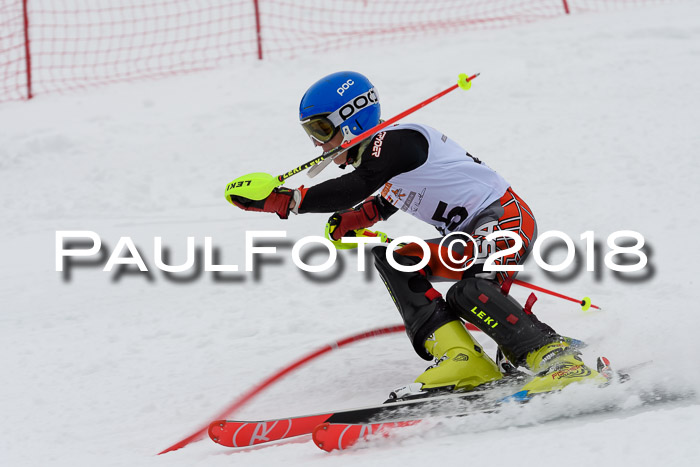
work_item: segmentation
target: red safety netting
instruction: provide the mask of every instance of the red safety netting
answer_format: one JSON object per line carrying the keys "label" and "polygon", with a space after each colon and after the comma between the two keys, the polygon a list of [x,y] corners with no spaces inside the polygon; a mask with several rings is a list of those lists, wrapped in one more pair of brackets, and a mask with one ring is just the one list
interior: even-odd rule
{"label": "red safety netting", "polygon": [[66,91],[83,87],[215,68],[223,64],[243,62],[260,58],[285,59],[340,48],[477,29],[505,27],[577,12],[599,11],[664,2],[663,0],[250,0],[33,0],[5,0],[0,7],[0,101],[24,99],[41,94]]}
{"label": "red safety netting", "polygon": [[26,98],[27,66],[25,47],[25,35],[23,6],[21,2],[6,2],[0,6],[0,101]]}

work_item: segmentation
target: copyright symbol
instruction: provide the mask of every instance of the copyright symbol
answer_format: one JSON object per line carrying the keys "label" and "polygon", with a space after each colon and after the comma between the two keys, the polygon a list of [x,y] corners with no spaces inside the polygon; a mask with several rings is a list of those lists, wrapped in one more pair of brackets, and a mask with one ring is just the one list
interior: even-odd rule
{"label": "copyright symbol", "polygon": [[[476,241],[471,235],[463,232],[453,232],[443,237],[439,244],[438,253],[439,259],[445,267],[453,271],[466,271],[476,262],[476,255],[478,248]],[[466,253],[468,242],[464,240],[465,235],[473,245],[473,250],[474,254],[468,258],[466,254],[461,258],[455,258],[453,254],[453,248],[456,244],[461,246]],[[464,264],[464,266],[457,268],[448,265],[442,255],[443,247],[445,243],[450,237],[457,235],[459,236],[450,240],[445,247],[447,253],[447,257],[452,264]]]}

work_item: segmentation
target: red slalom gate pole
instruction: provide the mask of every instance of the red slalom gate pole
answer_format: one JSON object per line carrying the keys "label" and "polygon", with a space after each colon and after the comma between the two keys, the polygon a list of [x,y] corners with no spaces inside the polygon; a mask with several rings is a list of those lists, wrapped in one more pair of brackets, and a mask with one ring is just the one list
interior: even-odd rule
{"label": "red slalom gate pole", "polygon": [[591,304],[591,300],[588,296],[580,300],[540,287],[536,285],[525,282],[520,280],[514,279],[512,283],[534,290],[554,296],[560,298],[580,304],[585,312],[589,308],[594,308],[600,310],[602,309],[595,305]]}
{"label": "red slalom gate pole", "polygon": [[[211,420],[224,419],[231,415],[230,414],[244,405],[260,392],[281,378],[311,361],[328,352],[365,339],[392,333],[401,332],[405,330],[405,326],[401,325],[396,325],[387,327],[374,329],[367,331],[333,342],[315,350],[283,369],[270,376],[243,394],[223,411],[219,414],[211,418]],[[179,449],[189,444],[202,438],[207,432],[209,426],[208,422],[205,426],[157,454],[159,455]]]}
{"label": "red slalom gate pole", "polygon": [[[288,366],[270,376],[247,391],[238,398],[219,414],[211,418],[211,420],[225,419],[248,402],[260,392],[286,375],[326,353],[365,339],[405,331],[405,325],[395,325],[386,327],[374,329],[350,336],[319,348],[304,356]],[[184,447],[191,443],[204,437],[209,427],[209,422],[206,425],[190,435],[158,453],[158,455],[164,454]],[[469,330],[480,331],[474,325],[466,324],[466,326]]]}

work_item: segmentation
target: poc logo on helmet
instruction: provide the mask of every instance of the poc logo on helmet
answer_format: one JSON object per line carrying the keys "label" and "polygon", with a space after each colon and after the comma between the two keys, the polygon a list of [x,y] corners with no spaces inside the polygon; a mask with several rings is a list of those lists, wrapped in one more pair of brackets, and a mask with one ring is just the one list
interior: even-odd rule
{"label": "poc logo on helmet", "polygon": [[359,96],[339,109],[339,114],[344,122],[358,111],[368,106],[378,102],[377,96],[374,87],[365,93]]}
{"label": "poc logo on helmet", "polygon": [[348,79],[345,83],[341,84],[343,85],[337,89],[337,93],[341,96],[343,95],[345,91],[349,89],[350,87],[351,86],[355,84],[353,80],[352,79]]}

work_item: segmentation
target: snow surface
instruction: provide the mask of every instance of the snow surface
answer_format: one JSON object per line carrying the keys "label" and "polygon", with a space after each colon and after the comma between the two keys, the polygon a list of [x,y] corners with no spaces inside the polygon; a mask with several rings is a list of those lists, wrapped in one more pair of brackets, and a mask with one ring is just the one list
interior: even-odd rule
{"label": "snow surface", "polygon": [[[671,396],[687,395],[698,387],[697,234],[700,225],[695,204],[699,176],[700,4],[684,2],[604,14],[576,15],[510,29],[483,31],[285,61],[266,61],[161,81],[115,85],[63,96],[53,95],[0,106],[1,302],[0,466],[115,465],[450,465],[699,465],[700,404],[697,396],[650,406],[640,405],[640,391],[651,386]],[[254,170],[281,174],[317,154],[297,124],[297,103],[306,87],[320,76],[343,68],[367,73],[381,93],[384,116],[391,116],[451,84],[459,72],[482,72],[469,93],[455,92],[407,118],[439,128],[504,175],[535,211],[541,232],[558,229],[572,237],[584,259],[582,232],[593,230],[606,252],[605,237],[618,230],[638,230],[651,250],[646,279],[630,281],[613,274],[598,261],[597,270],[546,274],[529,261],[522,278],[576,297],[589,296],[606,310],[585,314],[574,304],[540,294],[534,310],[560,332],[591,342],[584,357],[606,354],[618,368],[653,359],[629,384],[600,391],[576,387],[544,402],[489,415],[440,422],[429,430],[416,426],[367,447],[329,456],[308,442],[235,453],[206,439],[161,457],[155,454],[205,424],[240,393],[315,348],[357,332],[401,321],[376,274],[357,273],[354,253],[343,253],[347,266],[336,281],[310,281],[292,264],[289,245],[307,235],[321,235],[327,215],[303,215],[282,223],[274,216],[241,212],[223,201],[225,183]],[[361,342],[323,356],[262,394],[235,415],[239,418],[265,418],[380,402],[391,388],[413,380],[426,366],[401,334]],[[260,265],[257,273],[227,274],[238,280],[216,281],[210,271],[167,276],[155,267],[153,237],[161,235],[175,265],[185,261],[186,237],[212,237],[222,263],[244,265],[245,230],[287,230],[288,242],[278,253],[279,262]],[[70,281],[55,269],[55,231],[88,229],[101,235],[108,256],[121,236],[132,237],[151,272],[118,275],[95,264],[72,269]],[[434,237],[433,229],[401,213],[380,227],[388,233]],[[303,174],[289,180],[289,186],[312,182]],[[334,177],[341,171],[329,167],[318,179]],[[523,301],[530,291],[513,288],[514,295]],[[482,335],[476,335],[491,353],[495,346]]]}

